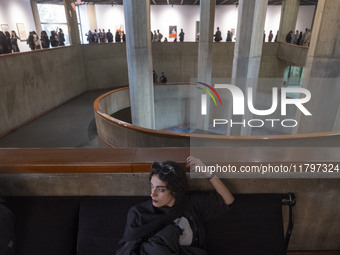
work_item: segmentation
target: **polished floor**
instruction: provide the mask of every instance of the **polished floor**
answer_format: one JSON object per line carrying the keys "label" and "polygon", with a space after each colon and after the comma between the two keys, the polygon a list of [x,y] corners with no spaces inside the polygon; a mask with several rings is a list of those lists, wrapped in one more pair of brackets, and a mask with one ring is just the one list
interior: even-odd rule
{"label": "polished floor", "polygon": [[75,148],[103,148],[108,147],[98,136],[97,134],[93,110],[93,101],[99,96],[107,91],[102,90],[98,91],[89,91],[73,99],[36,120],[35,120],[0,139],[0,148],[47,148],[64,147]]}

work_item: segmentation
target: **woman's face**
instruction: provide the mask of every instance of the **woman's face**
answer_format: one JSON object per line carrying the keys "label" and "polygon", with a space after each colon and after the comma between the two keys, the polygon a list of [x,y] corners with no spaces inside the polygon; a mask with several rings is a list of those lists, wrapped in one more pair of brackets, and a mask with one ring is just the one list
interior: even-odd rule
{"label": "woman's face", "polygon": [[150,182],[151,182],[151,195],[153,206],[157,207],[161,207],[166,205],[170,207],[172,207],[173,206],[175,202],[175,198],[166,187],[166,183],[162,181],[158,178],[158,175],[153,175]]}

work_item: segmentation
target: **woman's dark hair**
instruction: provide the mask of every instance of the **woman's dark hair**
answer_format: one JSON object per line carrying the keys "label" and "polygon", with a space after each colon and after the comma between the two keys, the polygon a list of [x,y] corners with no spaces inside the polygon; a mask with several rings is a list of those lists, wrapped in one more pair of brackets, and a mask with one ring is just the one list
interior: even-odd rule
{"label": "woman's dark hair", "polygon": [[154,162],[152,166],[152,170],[150,174],[149,179],[151,180],[152,176],[154,175],[158,175],[158,178],[165,183],[166,183],[166,187],[170,192],[171,195],[175,196],[175,198],[178,198],[184,196],[188,188],[188,180],[185,172],[180,165],[172,161],[165,161],[163,162]]}

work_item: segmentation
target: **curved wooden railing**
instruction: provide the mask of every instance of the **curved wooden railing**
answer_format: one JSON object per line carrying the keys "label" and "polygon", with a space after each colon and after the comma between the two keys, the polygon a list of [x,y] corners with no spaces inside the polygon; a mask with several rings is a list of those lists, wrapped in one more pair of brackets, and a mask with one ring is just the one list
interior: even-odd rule
{"label": "curved wooden railing", "polygon": [[[296,146],[300,147],[307,146],[332,146],[337,147],[340,143],[340,131],[330,132],[324,132],[305,134],[281,135],[249,136],[232,136],[214,135],[200,134],[178,133],[160,130],[153,130],[137,126],[112,117],[103,110],[100,106],[100,102],[106,97],[112,94],[124,91],[129,87],[124,87],[106,93],[97,98],[94,103],[94,108],[98,134],[106,143],[114,147],[158,147],[166,146],[170,147],[177,146],[190,146],[190,141],[195,141],[196,144],[203,144],[206,146]],[[132,142],[126,139],[127,136],[135,136]],[[152,139],[157,139],[153,144]],[[173,84],[178,86],[178,83]]]}

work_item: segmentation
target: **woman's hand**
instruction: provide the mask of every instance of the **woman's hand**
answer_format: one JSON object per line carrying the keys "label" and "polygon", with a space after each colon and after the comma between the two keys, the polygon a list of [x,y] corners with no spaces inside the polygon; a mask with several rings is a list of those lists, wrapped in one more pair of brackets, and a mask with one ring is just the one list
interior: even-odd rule
{"label": "woman's hand", "polygon": [[205,171],[206,169],[204,168],[205,166],[200,159],[193,156],[189,156],[186,160],[186,167],[189,168],[194,171],[197,168],[195,167],[199,167],[199,172],[204,173],[207,178],[211,178],[213,175],[213,174],[207,171]]}
{"label": "woman's hand", "polygon": [[204,165],[201,160],[193,156],[189,156],[186,160],[186,167],[191,168],[193,167],[194,168],[197,166],[204,166]]}
{"label": "woman's hand", "polygon": [[204,172],[202,171],[205,166],[200,159],[197,158],[192,156],[189,156],[186,161],[186,166],[193,170],[198,166],[200,167],[200,171],[206,175],[215,189],[222,197],[225,203],[225,204],[229,205],[234,202],[234,198],[232,194],[229,190],[219,178],[215,177],[214,172],[212,175],[209,171]]}

